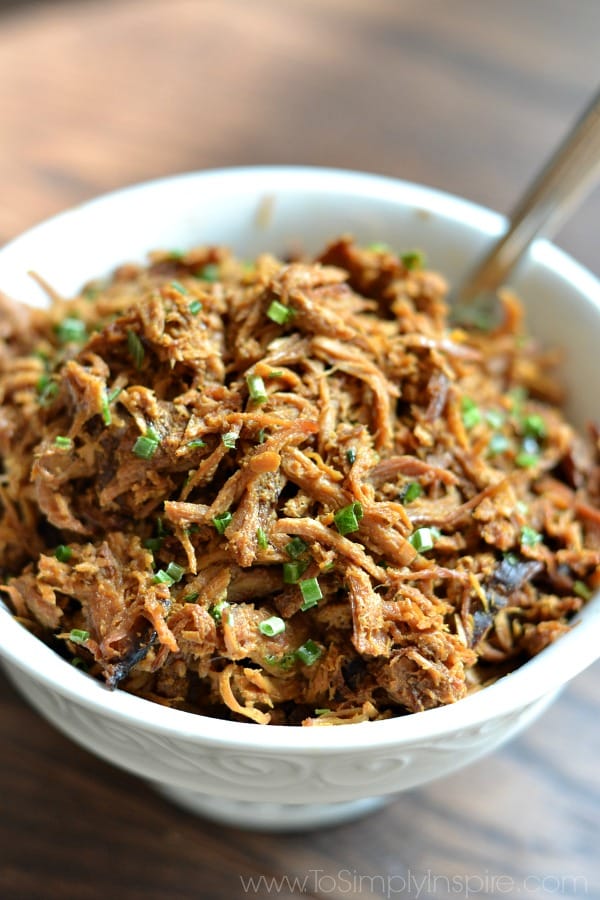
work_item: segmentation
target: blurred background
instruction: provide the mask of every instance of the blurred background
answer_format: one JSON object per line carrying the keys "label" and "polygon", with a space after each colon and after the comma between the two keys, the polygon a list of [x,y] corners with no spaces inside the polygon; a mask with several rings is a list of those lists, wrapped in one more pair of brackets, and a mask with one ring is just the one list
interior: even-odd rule
{"label": "blurred background", "polygon": [[[600,84],[600,3],[596,0],[134,0],[0,0],[0,244],[47,216],[107,190],[173,172],[252,163],[300,163],[361,169],[425,183],[506,212]],[[0,679],[0,896],[3,900],[56,898],[150,900],[241,897],[240,874],[304,875],[315,868],[334,879],[305,892],[305,897],[350,897],[336,878],[343,867],[371,876],[431,876],[418,897],[466,896],[451,888],[449,878],[470,876],[478,897],[600,897],[597,839],[600,821],[598,665],[579,678],[526,734],[479,764],[422,790],[411,791],[376,817],[302,838],[237,833],[192,818],[163,802],[148,787],[78,749],[42,721]],[[600,194],[596,189],[558,236],[558,242],[599,276]],[[359,896],[386,897],[384,882],[373,881]],[[280,900],[300,893],[285,884],[272,892]],[[513,888],[506,890],[489,875],[507,875]]]}

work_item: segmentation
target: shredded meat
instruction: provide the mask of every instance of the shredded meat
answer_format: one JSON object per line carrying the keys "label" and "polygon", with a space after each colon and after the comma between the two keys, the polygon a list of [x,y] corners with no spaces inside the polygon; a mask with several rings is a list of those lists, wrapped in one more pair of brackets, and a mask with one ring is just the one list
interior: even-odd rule
{"label": "shredded meat", "polygon": [[550,357],[523,333],[518,300],[503,295],[504,322],[491,333],[450,327],[443,278],[383,247],[361,248],[345,237],[329,246],[318,260],[283,262],[267,254],[243,265],[222,248],[204,247],[182,254],[155,252],[146,267],[124,264],[109,278],[88,283],[73,301],[52,294],[48,311],[30,310],[0,294],[0,587],[19,621],[94,676],[153,701],[194,712],[266,724],[331,725],[385,718],[451,703],[515,667],[565,633],[571,618],[600,584],[600,478],[598,429],[588,443],[566,423],[557,405],[559,395]]}

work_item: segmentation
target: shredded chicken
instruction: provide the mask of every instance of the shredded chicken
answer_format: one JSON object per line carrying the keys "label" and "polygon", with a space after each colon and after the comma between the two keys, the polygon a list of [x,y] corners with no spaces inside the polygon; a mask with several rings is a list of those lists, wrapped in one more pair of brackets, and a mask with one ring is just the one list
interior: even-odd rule
{"label": "shredded chicken", "polygon": [[333,725],[402,715],[453,702],[519,665],[563,634],[574,614],[600,584],[600,433],[592,427],[588,443],[563,420],[550,356],[524,333],[516,298],[504,295],[505,321],[493,331],[455,329],[449,323],[443,278],[423,269],[414,254],[399,256],[384,247],[362,248],[342,237],[314,261],[283,262],[267,255],[243,265],[222,248],[200,248],[184,254],[154,252],[147,267],[123,265],[108,279],[90,282],[73,301],[54,296],[48,311],[31,310],[0,295],[0,587],[20,622],[92,676],[159,703],[199,713],[265,724]]}

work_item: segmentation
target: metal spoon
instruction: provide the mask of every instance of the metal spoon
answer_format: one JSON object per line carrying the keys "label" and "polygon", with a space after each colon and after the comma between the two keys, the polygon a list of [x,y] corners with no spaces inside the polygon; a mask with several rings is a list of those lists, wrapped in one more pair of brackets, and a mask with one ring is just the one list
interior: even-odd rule
{"label": "metal spoon", "polygon": [[560,226],[574,206],[592,186],[600,174],[600,91],[588,106],[554,154],[528,188],[510,217],[508,230],[491,248],[454,293],[452,317],[455,322],[476,325],[491,316],[498,307],[495,292],[505,281],[535,238],[542,235],[548,236]]}

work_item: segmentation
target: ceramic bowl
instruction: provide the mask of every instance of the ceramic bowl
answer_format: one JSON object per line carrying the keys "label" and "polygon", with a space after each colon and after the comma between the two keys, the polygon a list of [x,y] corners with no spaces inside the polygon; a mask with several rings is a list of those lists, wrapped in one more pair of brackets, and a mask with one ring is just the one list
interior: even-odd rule
{"label": "ceramic bowl", "polygon": [[[452,705],[386,721],[321,728],[269,726],[222,721],[162,707],[120,691],[113,692],[65,662],[15,622],[5,608],[0,609],[0,652],[8,676],[39,712],[78,743],[107,760],[148,780],[184,807],[245,828],[294,829],[333,823],[364,813],[403,790],[450,773],[492,750],[532,721],[567,682],[599,656],[600,597],[587,605],[574,628],[533,660],[488,687]],[[265,250],[283,253],[298,246],[314,252],[331,238],[348,231],[362,242],[384,241],[399,249],[420,248],[426,252],[428,265],[454,280],[506,225],[502,217],[468,202],[421,186],[367,174],[307,168],[261,167],[192,173],[137,186],[108,195],[40,224],[0,250],[0,289],[13,297],[41,306],[45,299],[27,272],[33,269],[64,295],[72,294],[86,281],[129,259],[142,261],[152,248],[185,248],[206,242],[226,244],[244,258]],[[570,397],[568,415],[578,425],[595,416],[600,387],[600,285],[594,277],[551,244],[537,242],[513,283],[525,303],[530,329],[545,342],[565,348],[567,361],[563,374]]]}

